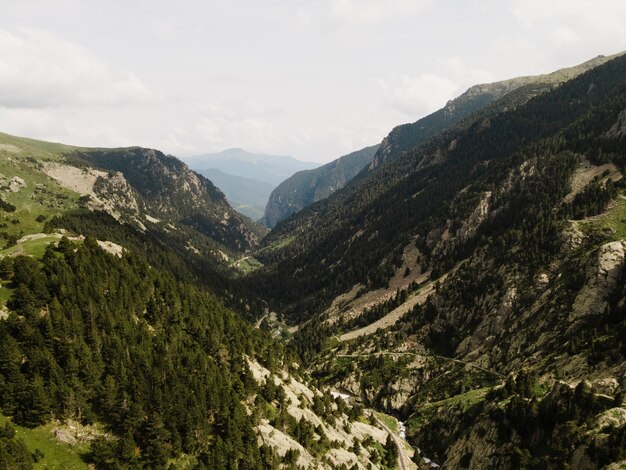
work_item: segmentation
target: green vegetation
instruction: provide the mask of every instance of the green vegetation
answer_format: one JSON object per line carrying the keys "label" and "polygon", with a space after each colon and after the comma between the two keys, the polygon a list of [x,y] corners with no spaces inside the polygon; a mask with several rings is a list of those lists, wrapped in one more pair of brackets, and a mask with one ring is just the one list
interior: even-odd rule
{"label": "green vegetation", "polygon": [[8,256],[25,255],[31,256],[38,259],[42,257],[45,252],[48,245],[52,242],[57,242],[60,240],[60,236],[56,235],[50,235],[37,238],[29,239],[0,251],[0,257]]}
{"label": "green vegetation", "polygon": [[13,294],[8,304],[14,313],[0,323],[0,407],[21,426],[35,428],[49,421],[50,417],[75,419],[83,423],[104,422],[120,439],[116,441],[97,439],[90,448],[89,459],[99,465],[140,463],[150,468],[158,467],[182,452],[195,455],[210,468],[232,467],[241,462],[254,466],[262,461],[252,423],[241,403],[257,390],[243,356],[255,357],[272,370],[280,364],[281,353],[276,344],[225,308],[216,298],[154,269],[137,253],[118,258],[102,251],[93,238],[88,237],[83,244],[74,244],[63,238],[56,247],[49,246],[40,263],[29,257],[6,258],[3,277],[12,283]]}
{"label": "green vegetation", "polygon": [[[569,182],[582,154],[598,165],[610,161],[621,167],[623,162],[619,138],[610,139],[602,137],[625,107],[623,93],[626,59],[619,57],[578,77],[553,90],[534,96],[537,90],[526,90],[517,106],[505,112],[496,104],[469,116],[461,123],[433,137],[374,170],[355,179],[342,190],[302,211],[280,224],[264,241],[268,247],[285,238],[296,237],[294,241],[279,249],[261,251],[255,255],[265,266],[249,276],[248,285],[268,295],[277,310],[281,308],[295,321],[305,319],[325,309],[335,297],[360,283],[370,287],[389,277],[403,250],[413,239],[421,254],[420,263],[433,268],[433,277],[444,273],[488,242],[520,245],[520,256],[539,257],[528,261],[535,267],[554,255],[562,215],[555,214],[569,190]],[[489,211],[495,216],[480,225],[472,237],[456,236],[488,192],[492,195]],[[595,93],[585,94],[593,83]],[[527,175],[520,172],[522,165],[529,170]],[[451,234],[447,240],[440,239],[444,233]]]}
{"label": "green vegetation", "polygon": [[42,141],[33,139],[14,136],[0,132],[0,152],[4,152],[8,157],[24,154],[29,154],[35,157],[41,158],[58,159],[61,155],[82,149],[84,148],[57,143]]}
{"label": "green vegetation", "polygon": [[238,270],[244,275],[248,274],[253,271],[262,267],[262,263],[252,257],[247,256],[247,257],[237,261],[234,266]]}
{"label": "green vegetation", "polygon": [[[223,266],[215,263],[215,258],[206,252],[219,249],[215,242],[196,231],[177,230],[168,232],[157,229],[150,229],[144,232],[128,224],[121,225],[111,216],[102,212],[75,211],[52,219],[46,223],[45,231],[52,232],[64,228],[68,233],[93,237],[99,240],[107,240],[118,244],[128,250],[142,254],[152,266],[159,270],[169,272],[178,280],[194,284],[220,297],[228,306],[247,318],[258,318],[265,307],[264,303],[236,284],[228,275],[228,270]],[[200,254],[188,249],[190,238],[195,246],[202,248]]]}
{"label": "green vegetation", "polygon": [[622,193],[617,199],[612,207],[604,213],[598,215],[590,220],[586,220],[579,222],[579,226],[586,232],[593,232],[600,233],[604,236],[608,236],[612,240],[617,240],[626,239],[626,201]]}
{"label": "green vegetation", "polygon": [[[74,149],[63,156],[73,163],[108,170],[111,180],[98,179],[98,194],[130,191],[140,206],[155,210],[151,217],[123,206],[121,225],[109,215],[79,209],[78,195],[65,191],[39,171],[42,160],[60,158],[65,150],[54,145],[11,140],[1,145],[0,229],[3,237],[0,294],[11,313],[0,325],[0,408],[27,432],[44,429],[54,419],[100,424],[117,438],[96,438],[84,458],[100,468],[159,468],[169,463],[207,468],[259,468],[279,465],[271,449],[258,446],[255,427],[262,419],[294,438],[319,459],[337,444],[308,421],[289,415],[287,392],[271,380],[260,386],[253,378],[246,358],[257,360],[272,372],[290,368],[299,355],[319,384],[358,389],[368,406],[409,415],[410,438],[436,460],[469,467],[556,468],[576,464],[571,455],[598,468],[626,456],[626,426],[597,424],[599,415],[623,404],[622,366],[626,358],[626,277],[615,268],[596,297],[589,294],[588,274],[603,242],[626,237],[626,205],[621,181],[609,181],[610,172],[597,177],[570,200],[572,177],[584,159],[593,164],[626,169],[623,116],[626,105],[626,57],[618,58],[557,88],[533,81],[500,98],[479,94],[455,114],[441,113],[391,133],[385,155],[340,191],[280,223],[252,258],[241,258],[264,232],[231,211],[219,190],[173,158],[148,149]],[[360,284],[364,290],[386,287],[404,271],[407,253],[416,258],[407,261],[438,278],[431,295],[388,329],[344,344],[334,335],[373,322],[407,300],[419,285],[397,289],[395,297],[370,307],[356,321],[329,323],[323,312],[337,296]],[[270,311],[301,325],[286,351],[269,334],[277,320],[269,315],[256,330],[228,307],[254,320]],[[329,425],[347,414],[351,423],[362,418],[360,406],[352,409],[327,395],[312,398],[311,408]],[[2,459],[30,461],[40,456],[23,445],[7,428],[2,435]],[[379,468],[396,465],[395,444],[390,439],[383,445],[362,441]],[[57,227],[88,236],[83,244],[46,237],[17,243],[24,233],[52,232]],[[574,389],[565,383],[585,375],[600,377],[607,371],[617,379],[598,385],[601,394],[583,382]],[[120,259],[102,252],[94,239],[115,241],[129,251]],[[473,443],[488,434],[493,456],[474,454]],[[567,232],[573,220],[586,236]],[[299,457],[291,451],[284,460],[293,466]],[[245,274],[229,279],[233,266]],[[395,420],[382,416],[389,427],[397,429]],[[114,177],[120,171],[131,189]],[[358,359],[333,357],[353,353]],[[575,305],[581,292],[588,298]]]}
{"label": "green vegetation", "polygon": [[[391,155],[386,163],[360,175],[340,191],[280,223],[256,255],[265,265],[242,281],[265,296],[272,307],[300,326],[291,343],[307,364],[316,360],[315,378],[326,384],[357,383],[371,405],[413,415],[413,423],[424,431],[413,434],[425,452],[443,463],[451,446],[462,444],[470,432],[504,435],[494,451],[513,467],[536,466],[544,459],[552,466],[574,465],[567,455],[581,452],[600,468],[608,460],[607,454],[619,455],[620,435],[600,452],[583,450],[590,442],[577,436],[606,404],[592,400],[559,399],[559,423],[548,423],[551,411],[537,409],[539,403],[549,404],[554,391],[521,372],[529,366],[539,374],[570,380],[589,374],[622,377],[617,371],[626,356],[625,286],[623,272],[610,277],[610,300],[584,290],[601,244],[626,237],[626,210],[620,181],[607,181],[617,173],[603,173],[570,200],[572,177],[585,159],[595,166],[626,168],[622,111],[626,108],[626,57],[622,56],[555,88],[524,87],[468,116],[462,121],[414,147],[408,135],[406,151]],[[403,266],[408,247],[417,253],[412,261],[435,278],[448,274],[425,303],[409,311],[393,328],[332,349],[339,326],[326,323],[324,313],[334,299],[360,284],[367,291],[386,284]],[[396,346],[435,357],[423,365],[372,357],[350,363],[330,357],[335,353],[373,353]],[[513,384],[506,382],[506,397],[487,396],[487,388],[500,385],[500,375],[519,373]],[[462,461],[478,468],[500,465],[496,457],[476,463],[468,450]],[[366,312],[362,323],[372,322],[392,306],[380,305]],[[505,442],[536,428],[519,449],[507,448]],[[471,368],[436,356],[467,361],[483,367]],[[569,231],[572,217],[585,236]],[[269,250],[290,236],[295,238],[286,246]],[[567,438],[558,443],[549,440],[560,433]],[[580,293],[589,297],[576,306]],[[571,429],[565,429],[567,421],[577,422]],[[566,454],[566,442],[573,443]]]}
{"label": "green vegetation", "polygon": [[[15,437],[23,440],[29,452],[34,455],[38,450],[42,455],[32,468],[36,469],[63,470],[72,470],[87,469],[88,465],[84,460],[90,445],[85,443],[70,445],[58,441],[53,435],[52,430],[55,426],[54,424],[48,424],[32,428],[11,424],[15,430]],[[10,421],[4,416],[0,414],[0,428]]]}
{"label": "green vegetation", "polygon": [[360,315],[352,320],[339,322],[339,329],[342,331],[350,331],[370,324],[382,318],[395,309],[406,302],[421,286],[414,281],[405,289],[397,289],[394,296],[386,300],[371,307],[366,308]]}
{"label": "green vegetation", "polygon": [[260,255],[262,254],[280,250],[281,249],[287,247],[295,241],[297,237],[295,236],[290,236],[284,237],[274,241],[271,245],[267,245],[256,251],[256,254]]}
{"label": "green vegetation", "polygon": [[[78,207],[78,194],[64,188],[46,176],[39,168],[41,157],[21,153],[16,155],[8,154],[0,148],[0,195],[3,201],[14,206],[15,210],[8,212],[0,207],[0,235],[5,239],[12,237],[19,238],[25,234],[38,233],[43,231],[45,220],[53,216]],[[10,180],[15,177],[22,179],[16,183]]]}
{"label": "green vegetation", "polygon": [[398,422],[396,418],[387,414],[379,412],[374,412],[374,415],[390,429],[393,433],[397,433],[398,431]]}
{"label": "green vegetation", "polygon": [[419,408],[407,421],[407,429],[409,434],[414,434],[424,425],[431,422],[437,415],[440,409],[448,409],[453,408],[462,410],[462,412],[466,412],[483,401],[486,394],[491,388],[484,388],[473,390],[438,401],[430,402]]}

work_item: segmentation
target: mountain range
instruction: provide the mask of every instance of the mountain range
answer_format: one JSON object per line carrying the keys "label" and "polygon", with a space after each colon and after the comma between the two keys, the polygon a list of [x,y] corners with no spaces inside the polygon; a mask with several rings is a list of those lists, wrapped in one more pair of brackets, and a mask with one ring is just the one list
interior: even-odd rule
{"label": "mountain range", "polygon": [[216,169],[231,175],[262,181],[276,186],[296,172],[317,167],[317,163],[300,161],[290,156],[284,156],[256,153],[251,153],[239,148],[231,148],[218,153],[208,154],[184,158],[190,167],[197,170]]}
{"label": "mountain range", "polygon": [[567,464],[574,468],[597,468],[624,457],[624,421],[619,420],[618,431],[607,431],[606,416],[623,414],[621,388],[625,383],[622,298],[624,258],[620,187],[624,162],[626,57],[598,58],[571,71],[531,79],[478,107],[424,140],[420,123],[403,128],[402,143],[391,145],[401,133],[396,129],[383,143],[368,170],[329,197],[306,208],[277,225],[254,256],[265,265],[247,278],[249,288],[263,292],[274,307],[300,326],[294,342],[321,382],[362,397],[366,403],[406,419],[409,440],[437,462],[453,468],[512,468]]}
{"label": "mountain range", "polygon": [[273,184],[255,179],[232,175],[216,168],[200,170],[197,172],[204,176],[217,186],[225,195],[229,203],[234,209],[256,221],[260,220],[263,216],[266,204],[274,188]]}
{"label": "mountain range", "polygon": [[269,196],[274,188],[283,181],[299,171],[316,167],[319,164],[297,160],[290,156],[284,156],[256,153],[251,153],[239,148],[231,148],[218,153],[189,157],[185,159],[191,167],[209,179],[224,192],[229,203],[239,212],[255,220],[260,220],[263,216]]}
{"label": "mountain range", "polygon": [[[16,469],[48,464],[80,468],[239,468],[543,468],[618,469],[626,464],[626,155],[626,55],[617,54],[549,74],[475,86],[433,114],[391,130],[383,142],[316,169],[293,170],[270,196],[270,231],[235,211],[215,184],[173,157],[145,148],[99,149],[72,147],[0,134],[0,235],[5,240],[0,256],[0,462]],[[207,160],[234,157],[258,178],[261,159],[232,150]]]}

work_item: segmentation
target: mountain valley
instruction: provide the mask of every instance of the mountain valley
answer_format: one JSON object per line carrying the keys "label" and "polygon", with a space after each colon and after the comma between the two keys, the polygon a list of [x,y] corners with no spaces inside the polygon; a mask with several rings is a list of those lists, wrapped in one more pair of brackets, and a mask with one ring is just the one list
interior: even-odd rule
{"label": "mountain valley", "polygon": [[[475,86],[428,117],[394,128],[383,141],[318,168],[290,168],[265,184],[275,186],[263,215],[267,228],[240,213],[206,172],[210,158],[189,165],[152,148],[81,148],[0,134],[0,467],[5,468],[288,468],[546,468],[617,469],[626,466],[626,56],[620,53],[549,74]],[[231,164],[250,172],[236,176],[262,180],[261,172],[236,150]]]}

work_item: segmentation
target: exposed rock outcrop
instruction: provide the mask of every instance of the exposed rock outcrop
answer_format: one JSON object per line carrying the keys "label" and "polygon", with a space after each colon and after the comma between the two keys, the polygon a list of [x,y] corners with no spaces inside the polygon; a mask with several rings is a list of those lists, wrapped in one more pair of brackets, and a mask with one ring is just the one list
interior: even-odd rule
{"label": "exposed rock outcrop", "polygon": [[595,315],[602,314],[607,307],[609,295],[614,291],[620,279],[621,273],[624,266],[625,256],[624,245],[624,241],[615,241],[602,245],[596,259],[591,261],[587,269],[585,284],[574,301],[572,312],[572,317],[576,319],[590,315]]}

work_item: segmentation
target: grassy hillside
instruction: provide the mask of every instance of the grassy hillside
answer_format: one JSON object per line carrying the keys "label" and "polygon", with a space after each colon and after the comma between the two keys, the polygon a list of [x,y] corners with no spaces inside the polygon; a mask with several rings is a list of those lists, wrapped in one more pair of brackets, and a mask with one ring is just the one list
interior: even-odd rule
{"label": "grassy hillside", "polygon": [[6,241],[10,236],[14,239],[27,234],[41,232],[46,220],[54,216],[78,207],[79,194],[64,187],[41,171],[41,162],[61,160],[66,152],[74,151],[74,148],[62,145],[15,137],[0,133],[0,199],[6,203],[0,209],[0,234]]}

